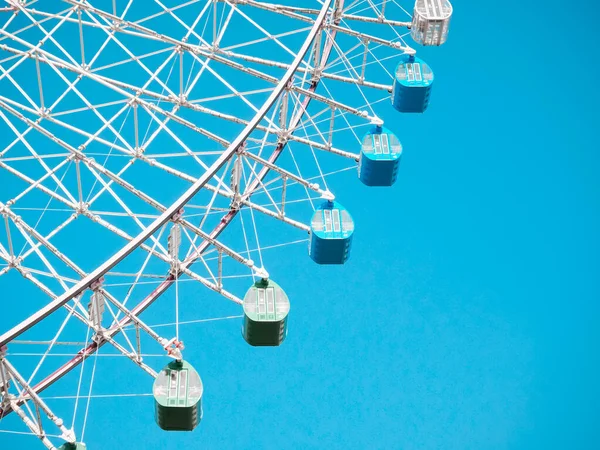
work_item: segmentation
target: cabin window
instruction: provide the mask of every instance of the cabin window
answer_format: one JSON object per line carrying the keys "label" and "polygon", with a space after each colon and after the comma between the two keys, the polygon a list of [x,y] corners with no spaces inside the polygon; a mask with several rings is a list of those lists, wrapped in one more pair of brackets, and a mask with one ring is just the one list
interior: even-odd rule
{"label": "cabin window", "polygon": [[171,371],[170,374],[170,384],[168,396],[170,398],[175,398],[177,395],[177,385],[179,372],[177,371]]}
{"label": "cabin window", "polygon": [[380,141],[381,135],[377,134],[373,134],[373,139],[375,151],[375,154],[380,154],[382,153],[381,146],[381,139]]}
{"label": "cabin window", "polygon": [[338,209],[334,209],[332,210],[333,218],[333,228],[334,232],[339,232],[341,231],[340,220],[340,216],[339,211]]}
{"label": "cabin window", "polygon": [[408,76],[408,72],[405,64],[400,64],[402,65],[399,65],[396,73],[396,77],[400,80],[406,80]]}
{"label": "cabin window", "polygon": [[413,64],[411,63],[407,64],[406,63],[407,77],[407,78],[409,82],[414,81],[415,77],[414,78]]}
{"label": "cabin window", "polygon": [[266,309],[265,304],[265,290],[263,289],[259,289],[257,290],[258,296],[258,309],[259,314],[264,314]]}
{"label": "cabin window", "polygon": [[381,142],[382,150],[383,154],[388,154],[390,153],[388,135],[386,134],[382,134],[381,137]]}
{"label": "cabin window", "polygon": [[171,370],[169,374],[168,405],[173,406],[178,405],[182,406],[186,404],[187,394],[187,382],[188,376],[187,370],[175,371],[177,370]]}
{"label": "cabin window", "polygon": [[362,148],[364,153],[372,153],[373,151],[373,142],[371,136],[372,135],[366,135],[363,139]]}
{"label": "cabin window", "polygon": [[275,308],[274,293],[272,288],[268,288],[266,292],[267,300],[267,313],[270,314],[274,314],[275,312]]}
{"label": "cabin window", "polygon": [[401,149],[401,144],[399,140],[396,136],[392,134],[392,135],[389,136],[390,145],[392,154],[396,154],[401,152],[402,148]]}
{"label": "cabin window", "polygon": [[313,229],[319,231],[323,231],[324,229],[324,224],[323,215],[321,210],[318,210],[313,216],[312,223],[312,225],[311,223]]}
{"label": "cabin window", "polygon": [[283,290],[282,289],[278,289],[274,291],[275,296],[276,306],[276,311],[281,317],[289,312],[290,305],[288,300]]}
{"label": "cabin window", "polygon": [[423,76],[424,80],[429,81],[431,81],[433,78],[433,73],[429,66],[424,66],[423,69]]}
{"label": "cabin window", "polygon": [[187,370],[186,372],[185,370],[180,372],[179,381],[179,404],[181,405],[185,405],[185,401],[187,393]]}
{"label": "cabin window", "polygon": [[332,230],[332,225],[331,210],[324,210],[323,213],[324,213],[325,227],[325,231],[327,232],[331,232]]}
{"label": "cabin window", "polygon": [[418,81],[422,81],[421,71],[421,67],[420,63],[415,63],[413,64],[413,68],[415,75],[415,80]]}
{"label": "cabin window", "polygon": [[354,224],[352,219],[350,215],[346,210],[342,210],[341,213],[341,218],[342,230],[345,232],[350,232],[354,230]]}

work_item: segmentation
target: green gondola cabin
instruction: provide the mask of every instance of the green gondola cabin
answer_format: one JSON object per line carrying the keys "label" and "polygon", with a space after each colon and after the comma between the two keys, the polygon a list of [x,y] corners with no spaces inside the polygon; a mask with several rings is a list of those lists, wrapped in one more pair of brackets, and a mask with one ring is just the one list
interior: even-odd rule
{"label": "green gondola cabin", "polygon": [[172,431],[191,431],[200,423],[202,416],[202,407],[201,402],[203,391],[203,385],[200,377],[196,370],[186,361],[172,361],[158,374],[153,386],[153,393],[155,401],[155,418],[157,423],[163,430]]}
{"label": "green gondola cabin", "polygon": [[85,444],[83,443],[70,443],[68,442],[58,447],[58,450],[86,450],[87,448]]}
{"label": "green gondola cabin", "polygon": [[242,327],[242,334],[247,343],[253,346],[280,346],[287,335],[287,319],[290,307],[289,299],[281,287],[271,280],[263,279],[255,283],[247,292],[243,301],[244,317]]}

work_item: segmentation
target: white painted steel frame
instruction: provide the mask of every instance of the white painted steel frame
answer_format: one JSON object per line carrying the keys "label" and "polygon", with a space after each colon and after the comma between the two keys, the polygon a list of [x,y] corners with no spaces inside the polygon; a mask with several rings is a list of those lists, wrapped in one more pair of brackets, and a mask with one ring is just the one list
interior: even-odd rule
{"label": "white painted steel frame", "polygon": [[[334,14],[343,8],[343,0],[325,0],[321,10],[307,38],[290,66],[267,100],[251,121],[211,167],[172,205],[148,227],[103,264],[84,278],[78,284],[0,337],[0,347],[5,345],[82,293],[142,244],[181,210],[183,206],[193,198],[238,150],[257,127],[266,114],[289,84],[316,37],[322,30],[329,10],[335,1]],[[104,337],[82,349],[67,363],[30,389],[37,393],[41,392],[77,366],[120,332],[123,327],[133,320],[127,315],[117,325],[106,332]],[[165,292],[182,272],[194,263],[198,256],[208,248],[210,242],[206,240],[196,249],[194,258],[189,258],[182,263],[180,271],[170,275],[147,297],[131,310],[132,316],[137,316],[147,308],[161,295]],[[240,209],[231,209],[218,226],[210,233],[210,237],[215,240],[237,214]],[[246,202],[271,169],[265,165],[243,196],[241,201]],[[331,30],[321,58],[321,68],[329,58],[337,30]],[[291,121],[290,128],[294,129],[300,121],[313,95],[305,95],[303,106]],[[275,163],[287,143],[283,141],[276,148],[268,160],[271,166]],[[317,78],[303,94],[314,93],[319,82]],[[0,410],[0,419],[12,411],[12,407]],[[22,398],[17,404],[22,404],[28,398]],[[339,15],[334,24],[340,20]]]}
{"label": "white painted steel frame", "polygon": [[304,58],[317,33],[320,32],[327,12],[333,0],[326,0],[317,19],[307,38],[290,67],[259,111],[244,129],[209,169],[176,201],[156,220],[112,257],[88,275],[75,286],[0,337],[0,347],[8,343],[61,307],[73,298],[89,288],[92,283],[100,279],[111,269],[137,248],[175,215],[192,199],[235,153],[256,127],[276,101],[286,87]]}

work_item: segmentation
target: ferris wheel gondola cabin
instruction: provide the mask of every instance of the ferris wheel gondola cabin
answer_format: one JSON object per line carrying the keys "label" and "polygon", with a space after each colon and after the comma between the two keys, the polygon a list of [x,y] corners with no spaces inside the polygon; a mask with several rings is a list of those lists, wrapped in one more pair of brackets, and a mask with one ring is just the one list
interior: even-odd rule
{"label": "ferris wheel gondola cabin", "polygon": [[253,284],[245,295],[243,302],[244,315],[242,327],[242,334],[247,343],[253,346],[280,346],[287,335],[287,319],[290,308],[290,303],[287,295],[281,287],[270,279],[262,279]]}
{"label": "ferris wheel gondola cabin", "polygon": [[188,363],[182,360],[174,360],[162,369],[155,380],[153,387],[153,393],[155,401],[155,418],[157,423],[163,430],[172,431],[191,431],[198,425],[202,418],[202,407],[201,402],[203,391],[203,385],[200,377],[196,370]]}
{"label": "ferris wheel gondola cabin", "polygon": [[342,264],[346,262],[349,257],[354,230],[354,223],[352,218],[348,211],[340,204],[332,200],[327,200],[316,209],[311,219],[309,249],[309,255],[317,264]]}
{"label": "ferris wheel gondola cabin", "polygon": [[447,0],[416,0],[413,15],[413,20],[411,26],[411,36],[415,42],[425,46],[439,46],[446,42],[449,29],[450,21],[453,9],[451,3]]}
{"label": "ferris wheel gondola cabin", "polygon": [[389,130],[380,125],[376,125],[363,137],[358,168],[359,179],[367,186],[391,186],[396,180],[402,151],[402,147],[398,137]]}
{"label": "ferris wheel gondola cabin", "polygon": [[82,443],[70,443],[68,442],[58,447],[58,450],[87,450],[86,444]]}
{"label": "ferris wheel gondola cabin", "polygon": [[429,105],[430,95],[434,79],[434,74],[430,67],[423,61],[413,55],[407,54],[401,56],[400,60],[396,68],[392,92],[392,103],[394,108],[400,112],[415,113],[423,113]]}

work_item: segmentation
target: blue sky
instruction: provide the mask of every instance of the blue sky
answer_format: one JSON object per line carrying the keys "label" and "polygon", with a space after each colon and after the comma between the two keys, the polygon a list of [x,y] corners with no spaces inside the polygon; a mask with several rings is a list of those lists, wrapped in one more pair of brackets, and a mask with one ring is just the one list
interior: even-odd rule
{"label": "blue sky", "polygon": [[[293,293],[289,337],[280,349],[257,349],[247,346],[239,334],[239,321],[210,322],[185,328],[183,336],[191,351],[185,356],[196,366],[205,383],[204,420],[194,433],[164,433],[154,424],[151,398],[96,399],[91,403],[85,439],[89,449],[121,448],[152,450],[184,445],[196,449],[292,448],[461,449],[598,449],[599,390],[598,383],[600,218],[599,151],[597,139],[600,67],[594,62],[598,6],[581,1],[577,13],[565,9],[564,2],[509,1],[501,2],[456,2],[449,42],[444,47],[418,50],[435,71],[436,80],[430,108],[424,116],[399,115],[388,105],[379,105],[378,112],[402,139],[404,150],[398,182],[392,189],[370,189],[360,184],[353,172],[331,178],[330,185],[358,223],[351,258],[343,267],[317,267],[300,249],[269,252],[269,269],[278,283]],[[129,362],[117,364],[119,386],[110,375],[96,380],[95,392],[150,392],[136,380],[145,380]],[[0,447],[38,448],[34,439],[0,434]],[[210,313],[198,310],[199,317],[210,317]],[[157,369],[166,361],[152,360]],[[207,295],[198,286],[196,295]]]}

